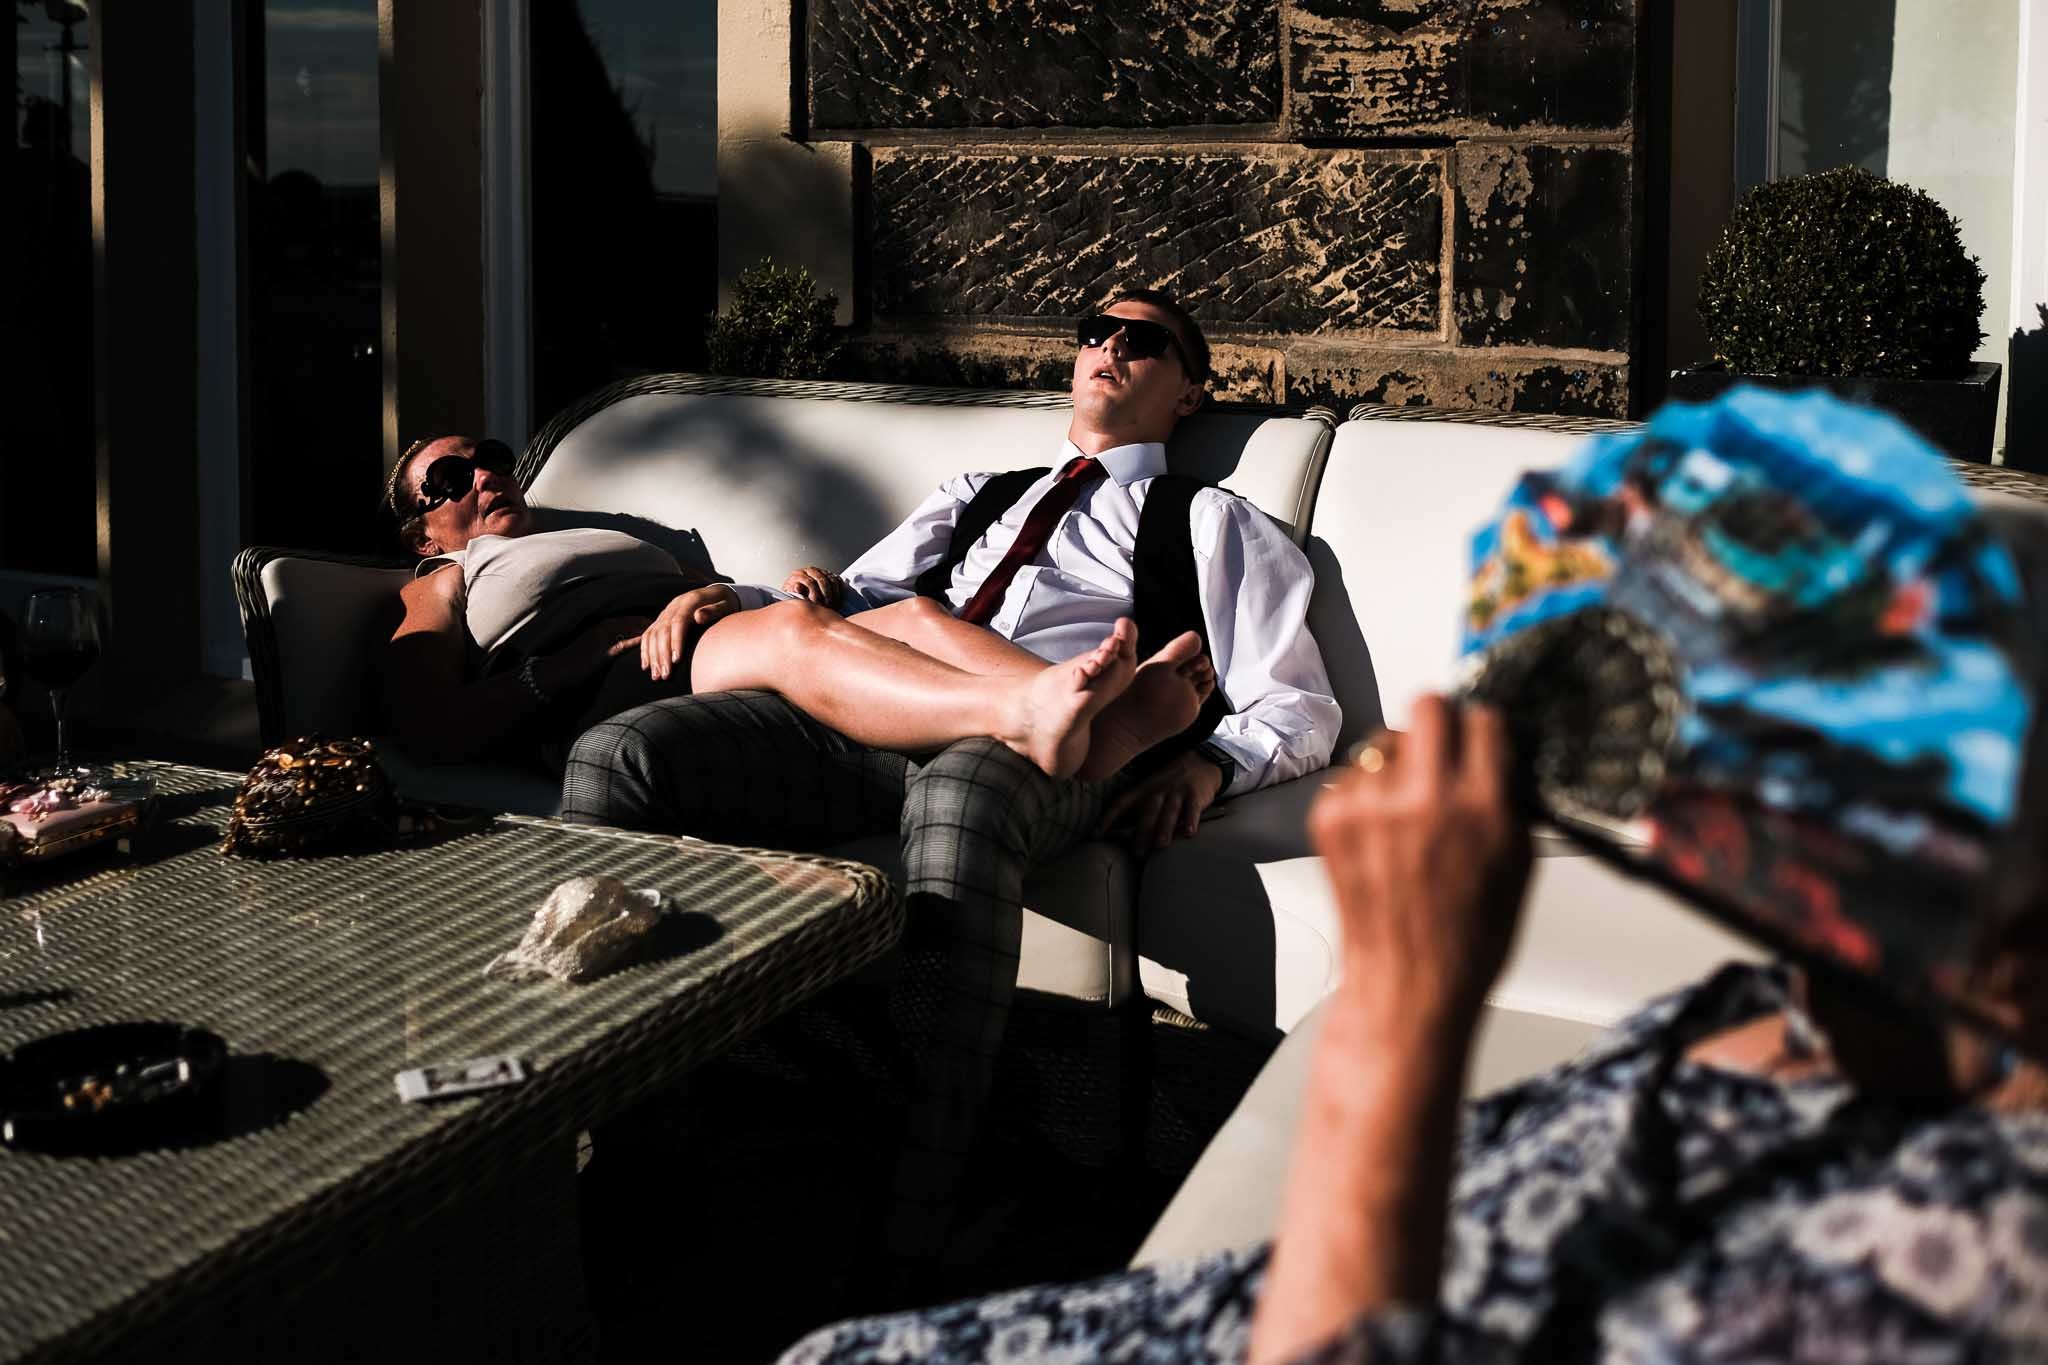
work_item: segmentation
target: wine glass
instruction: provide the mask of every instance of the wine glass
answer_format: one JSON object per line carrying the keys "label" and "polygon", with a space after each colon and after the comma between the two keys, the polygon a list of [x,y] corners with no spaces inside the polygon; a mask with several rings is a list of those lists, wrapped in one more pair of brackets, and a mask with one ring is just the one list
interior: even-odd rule
{"label": "wine glass", "polygon": [[99,658],[100,645],[94,605],[76,588],[39,590],[29,595],[22,635],[22,671],[49,692],[56,726],[56,758],[51,776],[73,776],[76,772],[65,738],[65,694]]}

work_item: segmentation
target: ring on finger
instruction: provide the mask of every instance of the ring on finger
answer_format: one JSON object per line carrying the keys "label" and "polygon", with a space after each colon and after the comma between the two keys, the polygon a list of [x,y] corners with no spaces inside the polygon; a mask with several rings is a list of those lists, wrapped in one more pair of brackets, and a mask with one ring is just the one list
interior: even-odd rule
{"label": "ring on finger", "polygon": [[1392,756],[1390,743],[1368,740],[1355,745],[1349,755],[1349,763],[1368,774],[1377,774],[1385,769]]}

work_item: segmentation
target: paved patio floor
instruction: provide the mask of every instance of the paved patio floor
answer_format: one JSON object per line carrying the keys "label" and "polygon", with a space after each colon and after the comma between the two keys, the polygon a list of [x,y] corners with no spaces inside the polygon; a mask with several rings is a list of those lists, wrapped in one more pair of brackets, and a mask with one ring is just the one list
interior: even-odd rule
{"label": "paved patio floor", "polygon": [[[883,1189],[893,1151],[896,1110],[885,1102],[859,1106],[822,1088],[722,1063],[707,1068],[657,1106],[663,1111],[623,1143],[595,1135],[581,1178],[585,1258],[606,1361],[769,1362],[811,1328],[842,1318],[892,1308],[858,1286],[858,1270],[875,1262],[863,1234]],[[1077,1168],[1042,1146],[998,1137],[986,1143],[975,1164],[940,1281],[919,1298],[934,1303],[1035,1283],[1088,1278],[1123,1266],[1172,1193],[1156,1174]]]}

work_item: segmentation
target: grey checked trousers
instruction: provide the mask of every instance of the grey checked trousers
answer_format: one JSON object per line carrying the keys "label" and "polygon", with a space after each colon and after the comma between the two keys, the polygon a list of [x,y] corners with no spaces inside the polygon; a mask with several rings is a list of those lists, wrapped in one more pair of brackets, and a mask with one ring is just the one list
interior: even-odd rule
{"label": "grey checked trousers", "polygon": [[966,1160],[979,1128],[1017,980],[1025,873],[1087,837],[1101,817],[1113,784],[1052,779],[995,739],[964,739],[924,761],[865,747],[820,724],[773,692],[739,691],[662,700],[624,712],[591,728],[573,746],[564,771],[563,818],[752,844],[811,847],[896,828],[902,841],[909,926],[905,956],[906,992],[935,1004],[935,1016],[917,1057],[918,1075],[884,1235],[889,1251],[905,1258],[933,1257],[940,1249]]}

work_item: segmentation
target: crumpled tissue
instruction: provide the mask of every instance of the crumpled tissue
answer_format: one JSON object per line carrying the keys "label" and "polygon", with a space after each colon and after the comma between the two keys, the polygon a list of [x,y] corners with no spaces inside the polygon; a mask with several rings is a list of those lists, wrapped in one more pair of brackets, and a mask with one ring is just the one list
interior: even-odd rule
{"label": "crumpled tissue", "polygon": [[556,886],[535,914],[518,946],[493,958],[483,971],[486,976],[500,974],[526,978],[544,976],[571,983],[586,982],[616,967],[641,950],[666,909],[660,891],[651,889],[632,890],[612,876],[577,876]]}

